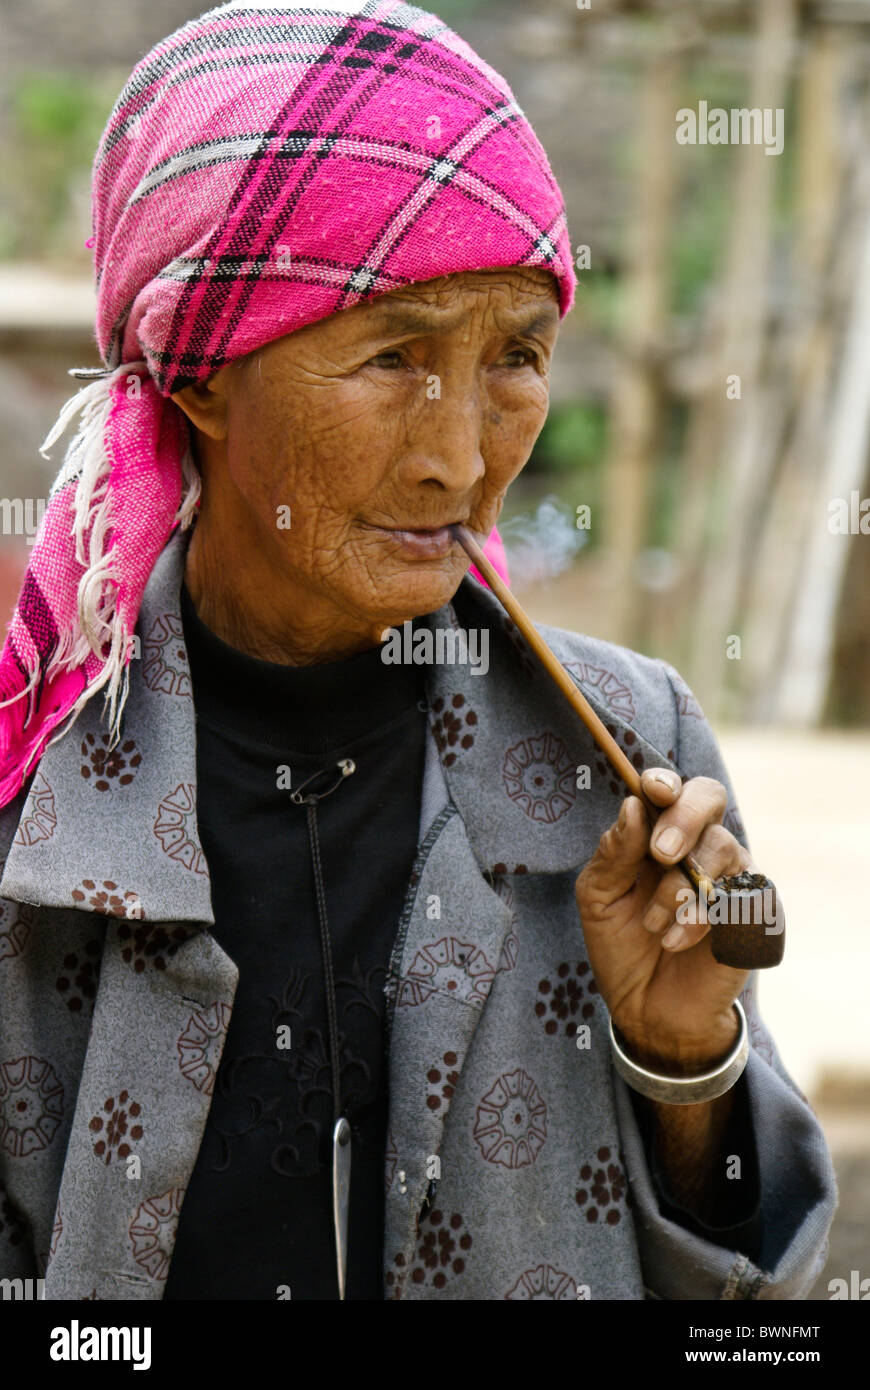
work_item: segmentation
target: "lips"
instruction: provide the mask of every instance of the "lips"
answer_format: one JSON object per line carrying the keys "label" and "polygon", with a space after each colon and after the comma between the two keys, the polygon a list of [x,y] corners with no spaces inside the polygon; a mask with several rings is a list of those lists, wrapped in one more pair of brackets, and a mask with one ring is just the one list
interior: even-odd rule
{"label": "lips", "polygon": [[452,532],[451,523],[437,528],[378,528],[398,544],[407,555],[419,558],[445,558],[456,542]]}

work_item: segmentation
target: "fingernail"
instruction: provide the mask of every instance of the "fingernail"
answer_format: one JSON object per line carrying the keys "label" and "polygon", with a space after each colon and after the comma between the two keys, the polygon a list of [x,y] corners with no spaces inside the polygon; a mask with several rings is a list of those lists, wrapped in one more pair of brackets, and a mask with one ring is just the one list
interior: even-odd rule
{"label": "fingernail", "polygon": [[667,856],[673,856],[678,854],[682,851],[684,844],[684,836],[677,828],[672,826],[661,832],[655,839],[655,848],[661,853]]}
{"label": "fingernail", "polygon": [[675,774],[660,770],[658,770],[650,774],[652,780],[660,783],[672,791],[676,790],[678,785],[678,780]]}
{"label": "fingernail", "polygon": [[679,925],[674,925],[665,935],[662,939],[662,946],[667,949],[678,949],[687,939],[687,934],[684,928]]}
{"label": "fingernail", "polygon": [[617,826],[619,831],[624,830],[627,817],[627,802],[623,801],[623,803],[618,817]]}
{"label": "fingernail", "polygon": [[659,932],[671,919],[672,914],[664,907],[660,904],[655,904],[649,908],[642,920],[643,927],[648,931],[654,933]]}

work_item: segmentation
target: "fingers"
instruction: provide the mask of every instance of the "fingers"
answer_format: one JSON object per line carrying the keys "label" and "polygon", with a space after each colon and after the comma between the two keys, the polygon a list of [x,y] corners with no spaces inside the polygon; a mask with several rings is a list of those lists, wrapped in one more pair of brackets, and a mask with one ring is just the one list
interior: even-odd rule
{"label": "fingers", "polygon": [[[698,908],[696,891],[682,872],[672,868],[663,875],[647,906],[641,922],[648,932],[658,935],[663,934],[662,945],[669,950],[683,949],[694,944],[706,934],[708,925]],[[694,852],[702,866],[714,879],[723,874],[736,872],[752,863],[749,854],[721,824],[716,823],[706,827],[695,846]]]}
{"label": "fingers", "polygon": [[657,806],[662,807],[671,805],[679,795],[682,789],[682,779],[678,773],[664,768],[652,768],[643,772],[641,776],[641,785],[645,795]]}
{"label": "fingers", "polygon": [[577,898],[585,910],[603,910],[625,895],[634,885],[649,848],[649,820],[642,802],[638,797],[628,797],[623,801],[618,820],[602,836],[597,849],[577,880]]}
{"label": "fingers", "polygon": [[[661,879],[643,917],[643,925],[648,931],[659,932],[675,917],[677,909],[683,899],[677,894],[691,885],[683,873],[677,869],[670,869]],[[736,866],[735,848],[740,848],[732,835],[720,823],[706,828],[695,848],[695,855],[713,879]]]}
{"label": "fingers", "polygon": [[[659,863],[671,867],[695,847],[707,826],[720,821],[727,805],[727,792],[722,784],[710,778],[700,777],[692,779],[682,786],[675,800],[661,812],[652,833],[650,852]],[[657,795],[659,805],[668,792],[663,783],[650,778],[651,797]]]}
{"label": "fingers", "polygon": [[[709,929],[704,913],[697,911],[697,896],[689,881],[676,865],[691,850],[712,878],[751,866],[750,855],[720,823],[728,802],[726,788],[715,779],[700,777],[683,783],[677,772],[662,768],[645,771],[640,782],[645,797],[661,811],[651,828],[648,811],[640,797],[628,797],[623,803],[618,820],[601,838],[598,848],[578,878],[575,891],[582,915],[611,916],[608,910],[623,899],[622,907],[633,913],[643,911],[642,924],[650,934],[661,936],[661,944],[669,950],[680,950],[695,944]],[[661,877],[656,881],[656,863]]]}

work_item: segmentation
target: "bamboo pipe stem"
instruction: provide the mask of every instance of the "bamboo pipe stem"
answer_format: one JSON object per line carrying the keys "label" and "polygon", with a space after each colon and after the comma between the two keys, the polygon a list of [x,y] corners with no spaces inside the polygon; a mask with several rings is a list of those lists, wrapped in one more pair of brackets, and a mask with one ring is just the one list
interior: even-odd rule
{"label": "bamboo pipe stem", "polygon": [[[714,882],[696,857],[689,853],[675,865],[693,885],[703,904],[724,892],[728,903],[728,915],[724,923],[711,923],[711,946],[714,958],[721,964],[740,970],[766,968],[780,964],[784,950],[784,925],[774,885],[764,875],[743,873]],[[450,529],[495,594],[542,665],[589,731],[596,744],[633,795],[641,800],[653,825],[662,811],[643,792],[640,775],[539,633],[519,602],[498,574],[467,527],[457,523]],[[741,899],[748,893],[770,895],[772,927],[752,916],[747,919],[755,925],[746,925]]]}
{"label": "bamboo pipe stem", "polygon": [[[596,743],[631,793],[642,801],[653,824],[661,811],[643,792],[640,775],[558,659],[540,635],[525,610],[497,572],[468,528],[457,523],[452,529],[455,536],[515,623],[521,634],[589,731]],[[713,881],[693,854],[687,854],[676,866],[684,872],[695,888],[709,898],[715,891]]]}

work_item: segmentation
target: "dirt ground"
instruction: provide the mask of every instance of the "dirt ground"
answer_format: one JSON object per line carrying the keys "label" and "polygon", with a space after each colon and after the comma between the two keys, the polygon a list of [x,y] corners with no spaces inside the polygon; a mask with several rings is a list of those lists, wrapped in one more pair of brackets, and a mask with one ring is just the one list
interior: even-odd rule
{"label": "dirt ground", "polygon": [[832,1151],[840,1189],[840,1208],[832,1231],[829,1261],[812,1292],[812,1298],[829,1299],[828,1281],[835,1276],[849,1279],[851,1269],[870,1278],[870,988],[870,897],[865,886],[870,859],[870,805],[865,794],[870,781],[870,737],[851,734],[716,729],[736,792],[756,861],[776,883],[786,909],[787,933],[785,958],[779,967],[760,976],[760,1006],[786,1066],[816,1109]]}
{"label": "dirt ground", "polygon": [[829,1282],[833,1277],[844,1278],[850,1283],[850,1271],[857,1270],[861,1279],[870,1277],[870,1097],[865,1093],[863,1106],[856,1102],[843,1106],[814,1102],[814,1107],[820,1119],[832,1151],[840,1195],[840,1204],[831,1233],[828,1262],[808,1296],[812,1299],[830,1299]]}

